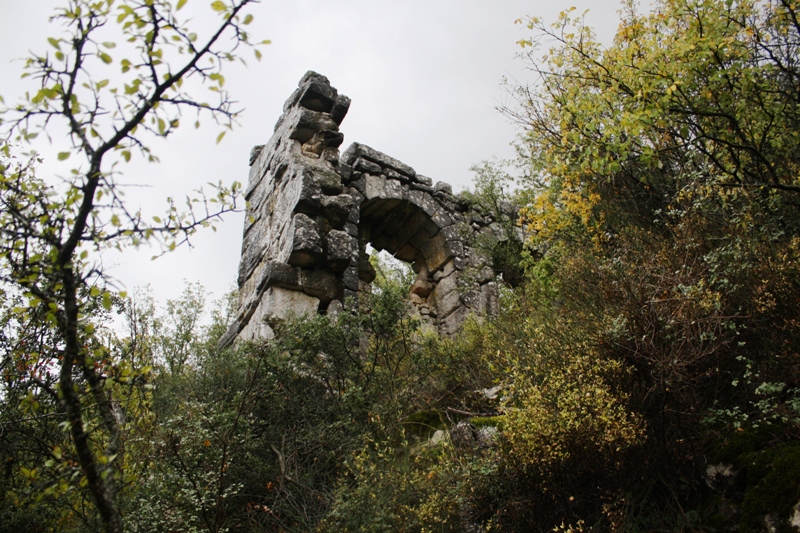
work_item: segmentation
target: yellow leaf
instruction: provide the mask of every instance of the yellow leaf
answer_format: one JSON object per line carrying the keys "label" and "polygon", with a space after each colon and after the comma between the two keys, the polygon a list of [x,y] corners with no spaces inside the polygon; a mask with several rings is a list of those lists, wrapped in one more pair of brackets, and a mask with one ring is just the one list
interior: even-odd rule
{"label": "yellow leaf", "polygon": [[211,5],[212,8],[216,11],[224,11],[226,8],[225,3],[220,0],[215,0]]}
{"label": "yellow leaf", "polygon": [[181,9],[186,4],[187,0],[179,0],[176,7],[176,11]]}

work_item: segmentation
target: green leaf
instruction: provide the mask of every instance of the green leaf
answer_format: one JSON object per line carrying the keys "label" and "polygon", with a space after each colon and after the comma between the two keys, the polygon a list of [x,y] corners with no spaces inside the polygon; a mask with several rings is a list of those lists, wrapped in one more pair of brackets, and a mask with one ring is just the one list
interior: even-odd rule
{"label": "green leaf", "polygon": [[212,8],[216,11],[225,11],[226,9],[226,5],[220,0],[215,0],[211,5]]}
{"label": "green leaf", "polygon": [[57,158],[60,162],[69,158],[71,154],[70,152],[60,152],[59,154],[58,152]]}
{"label": "green leaf", "polygon": [[102,301],[102,305],[105,310],[110,310],[112,305],[111,295],[109,291],[105,291],[103,294]]}
{"label": "green leaf", "polygon": [[99,89],[101,89],[109,84],[109,80],[107,79],[97,82],[96,87]]}
{"label": "green leaf", "polygon": [[188,0],[179,0],[176,7],[176,11],[179,10],[183,8],[187,1]]}
{"label": "green leaf", "polygon": [[104,63],[109,64],[113,61],[112,57],[104,52],[99,52],[98,55],[99,57]]}
{"label": "green leaf", "polygon": [[49,43],[58,50],[60,50],[60,42],[59,40],[52,37],[49,37],[48,40]]}
{"label": "green leaf", "polygon": [[108,41],[109,42],[103,42],[102,45],[107,48],[110,49],[112,49],[116,47],[116,44],[117,43]]}
{"label": "green leaf", "polygon": [[252,14],[247,14],[244,19],[243,23],[244,25],[248,25],[252,22],[254,17],[253,16]]}
{"label": "green leaf", "polygon": [[216,139],[216,144],[219,144],[225,135],[226,133],[226,131],[222,131],[218,136]]}

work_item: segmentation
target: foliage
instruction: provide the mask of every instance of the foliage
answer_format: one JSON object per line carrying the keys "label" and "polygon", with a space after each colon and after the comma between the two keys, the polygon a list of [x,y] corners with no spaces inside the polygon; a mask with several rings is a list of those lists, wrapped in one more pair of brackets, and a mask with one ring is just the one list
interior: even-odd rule
{"label": "foliage", "polygon": [[[93,263],[91,253],[158,240],[169,250],[233,207],[239,186],[216,185],[214,197],[198,196],[184,213],[169,199],[165,216],[148,221],[124,203],[117,164],[130,161],[136,151],[155,162],[148,140],[167,137],[178,127],[184,110],[206,115],[229,129],[237,114],[223,86],[222,64],[237,59],[237,48],[252,45],[245,28],[253,18],[242,11],[251,1],[213,2],[211,7],[220,17],[219,26],[202,40],[184,22],[178,13],[186,2],[151,1],[69,0],[52,19],[64,25],[64,34],[48,38],[52,52],[32,55],[25,63],[23,77],[31,77],[39,86],[17,105],[0,109],[7,128],[0,151],[0,279],[9,292],[23,299],[13,310],[17,335],[9,351],[14,366],[43,367],[47,370],[31,377],[27,386],[32,395],[47,393],[57,408],[45,414],[67,421],[72,445],[52,459],[66,466],[80,465],[78,478],[68,477],[67,490],[77,482],[86,485],[105,531],[123,531],[117,496],[126,479],[124,451],[127,427],[118,409],[129,400],[115,396],[115,390],[125,391],[148,373],[147,367],[137,368],[118,356],[99,333],[96,311],[111,308],[114,297],[100,268]],[[34,145],[39,137],[66,138],[68,144],[59,148],[58,161],[83,159],[57,179],[37,178],[38,156],[18,153],[11,143]],[[205,104],[195,90],[204,83],[218,96],[216,103]],[[104,80],[101,74],[117,63],[121,72]],[[35,344],[25,338],[35,331]],[[227,45],[221,37],[233,36]]]}
{"label": "foliage", "polygon": [[[777,423],[774,438],[752,453],[766,458],[799,435],[794,406],[798,362],[793,301],[798,297],[797,228],[797,43],[796,6],[789,2],[666,0],[655,3],[651,13],[638,14],[632,2],[625,3],[622,22],[612,45],[605,49],[597,43],[590,28],[568,11],[550,28],[534,17],[527,24],[538,36],[521,42],[538,77],[536,86],[519,88],[520,106],[514,113],[527,127],[524,140],[530,163],[529,202],[523,214],[532,236],[529,246],[543,254],[532,258],[528,293],[530,326],[510,336],[528,349],[511,358],[532,383],[517,400],[512,397],[505,425],[512,451],[524,444],[537,443],[525,469],[535,483],[561,491],[572,484],[561,472],[542,469],[553,461],[547,450],[587,462],[571,463],[567,473],[587,490],[550,519],[550,527],[571,523],[599,529],[703,527],[706,522],[729,528],[725,507],[743,512],[744,493],[714,491],[702,477],[708,443],[731,433]],[[760,519],[771,512],[777,528],[790,517],[776,503],[760,508]],[[557,447],[575,427],[579,454]],[[580,467],[593,461],[612,466],[602,474]],[[547,421],[514,426],[513,418]],[[747,477],[748,490],[757,491],[757,478]],[[527,442],[514,434],[525,430],[534,432]],[[551,407],[551,418],[543,417],[540,405]],[[533,56],[549,42],[542,61]],[[600,413],[582,423],[581,413]],[[577,390],[589,395],[573,403]],[[516,376],[512,390],[525,383]]]}
{"label": "foliage", "polygon": [[521,265],[521,258],[523,254],[524,234],[518,223],[518,213],[520,206],[525,203],[525,191],[517,187],[518,178],[513,178],[508,169],[512,162],[492,160],[474,166],[470,169],[473,173],[473,188],[460,193],[461,199],[469,203],[472,208],[493,223],[474,239],[473,246],[484,256],[491,259],[491,264],[496,276],[500,276],[510,287],[516,287],[523,281],[524,275]]}

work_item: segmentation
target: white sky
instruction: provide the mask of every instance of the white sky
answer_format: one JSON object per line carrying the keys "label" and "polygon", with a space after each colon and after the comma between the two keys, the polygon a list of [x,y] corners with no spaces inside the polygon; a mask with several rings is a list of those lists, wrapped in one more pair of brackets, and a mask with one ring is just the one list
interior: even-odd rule
{"label": "white sky", "polygon": [[[180,130],[167,141],[151,143],[162,162],[158,165],[131,165],[124,181],[148,186],[130,190],[129,201],[155,213],[162,212],[163,197],[178,196],[209,181],[246,182],[250,147],[267,142],[284,103],[305,71],[314,70],[328,77],[335,88],[352,99],[351,109],[340,128],[346,137],[342,149],[357,141],[389,154],[435,180],[450,182],[457,191],[470,186],[470,166],[493,157],[512,157],[511,145],[518,130],[494,109],[508,100],[501,83],[503,77],[529,82],[534,78],[515,55],[521,50],[515,42],[530,35],[515,19],[536,15],[553,22],[561,11],[575,5],[580,12],[588,8],[587,20],[603,42],[609,42],[618,25],[619,0],[336,0],[265,0],[250,11],[256,16],[249,29],[256,38],[272,40],[259,63],[248,59],[248,67],[226,69],[226,86],[245,109],[239,128],[227,134],[220,146],[213,143],[219,130],[208,128]],[[204,231],[193,240],[194,247],[181,249],[152,262],[153,250],[127,250],[121,255],[103,257],[104,266],[127,289],[150,283],[158,300],[178,296],[185,280],[199,281],[217,298],[235,284],[240,253],[243,214],[227,215],[217,232]],[[11,61],[25,56],[28,50],[46,51],[46,37],[57,35],[61,29],[46,22],[60,0],[0,0],[0,93],[10,105],[32,84],[20,82],[21,63]],[[198,8],[198,21],[211,20],[210,0],[188,0]],[[38,146],[40,153],[57,153],[62,139],[54,138],[54,147]]]}

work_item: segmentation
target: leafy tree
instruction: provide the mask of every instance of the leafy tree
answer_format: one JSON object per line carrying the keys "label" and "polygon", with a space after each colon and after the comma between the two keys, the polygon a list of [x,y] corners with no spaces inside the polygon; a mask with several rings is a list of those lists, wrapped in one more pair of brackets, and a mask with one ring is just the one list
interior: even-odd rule
{"label": "leafy tree", "polygon": [[[520,42],[538,79],[534,86],[518,88],[521,106],[513,112],[527,127],[523,142],[531,169],[524,218],[533,236],[529,246],[544,253],[532,263],[532,282],[521,308],[529,319],[499,328],[515,375],[506,407],[509,444],[530,484],[575,488],[574,500],[562,500],[547,527],[584,523],[599,528],[691,528],[726,523],[725,505],[739,506],[746,524],[763,523],[766,514],[785,525],[790,509],[763,496],[762,480],[769,479],[795,498],[800,496],[794,483],[773,469],[749,470],[744,457],[789,458],[800,431],[798,410],[796,299],[800,293],[797,156],[800,125],[798,121],[798,7],[793,1],[661,0],[643,15],[628,1],[614,43],[603,49],[583,19],[568,11],[551,27],[534,18],[526,21],[537,36]],[[742,489],[715,492],[701,476],[708,458],[722,456],[736,464]],[[583,462],[593,456],[610,467],[599,473]],[[581,401],[574,393],[599,387],[604,390]],[[734,453],[743,433],[749,443]],[[567,465],[567,470],[546,469],[553,464]]]}
{"label": "leafy tree", "polygon": [[[10,341],[10,365],[34,368],[37,362],[47,369],[30,380],[57,400],[68,426],[80,468],[106,531],[123,531],[117,498],[124,447],[120,415],[115,405],[112,383],[125,384],[137,379],[137,370],[110,356],[110,349],[99,336],[93,310],[111,308],[113,298],[105,276],[92,261],[92,253],[111,247],[120,248],[157,240],[168,250],[187,240],[193,232],[234,208],[239,185],[214,185],[214,194],[191,199],[185,212],[169,201],[165,215],[148,220],[125,204],[119,179],[119,165],[131,160],[136,152],[156,162],[148,141],[167,137],[178,128],[185,113],[208,116],[224,127],[217,140],[233,125],[237,111],[224,87],[223,64],[238,59],[241,48],[254,46],[245,28],[254,18],[244,10],[253,0],[215,1],[210,5],[221,21],[209,36],[200,38],[179,15],[187,0],[69,0],[53,19],[65,26],[65,34],[48,38],[52,50],[28,58],[23,76],[32,78],[39,86],[18,105],[1,110],[7,133],[0,163],[0,276],[10,294],[23,298],[15,310],[16,337]],[[14,146],[35,143],[40,137],[57,138],[65,136],[69,142],[57,156],[59,161],[82,160],[60,178],[44,180],[36,176],[37,156],[24,156]],[[208,103],[195,92],[204,85],[213,91],[216,100]],[[106,80],[97,75],[117,66],[120,71]]]}

